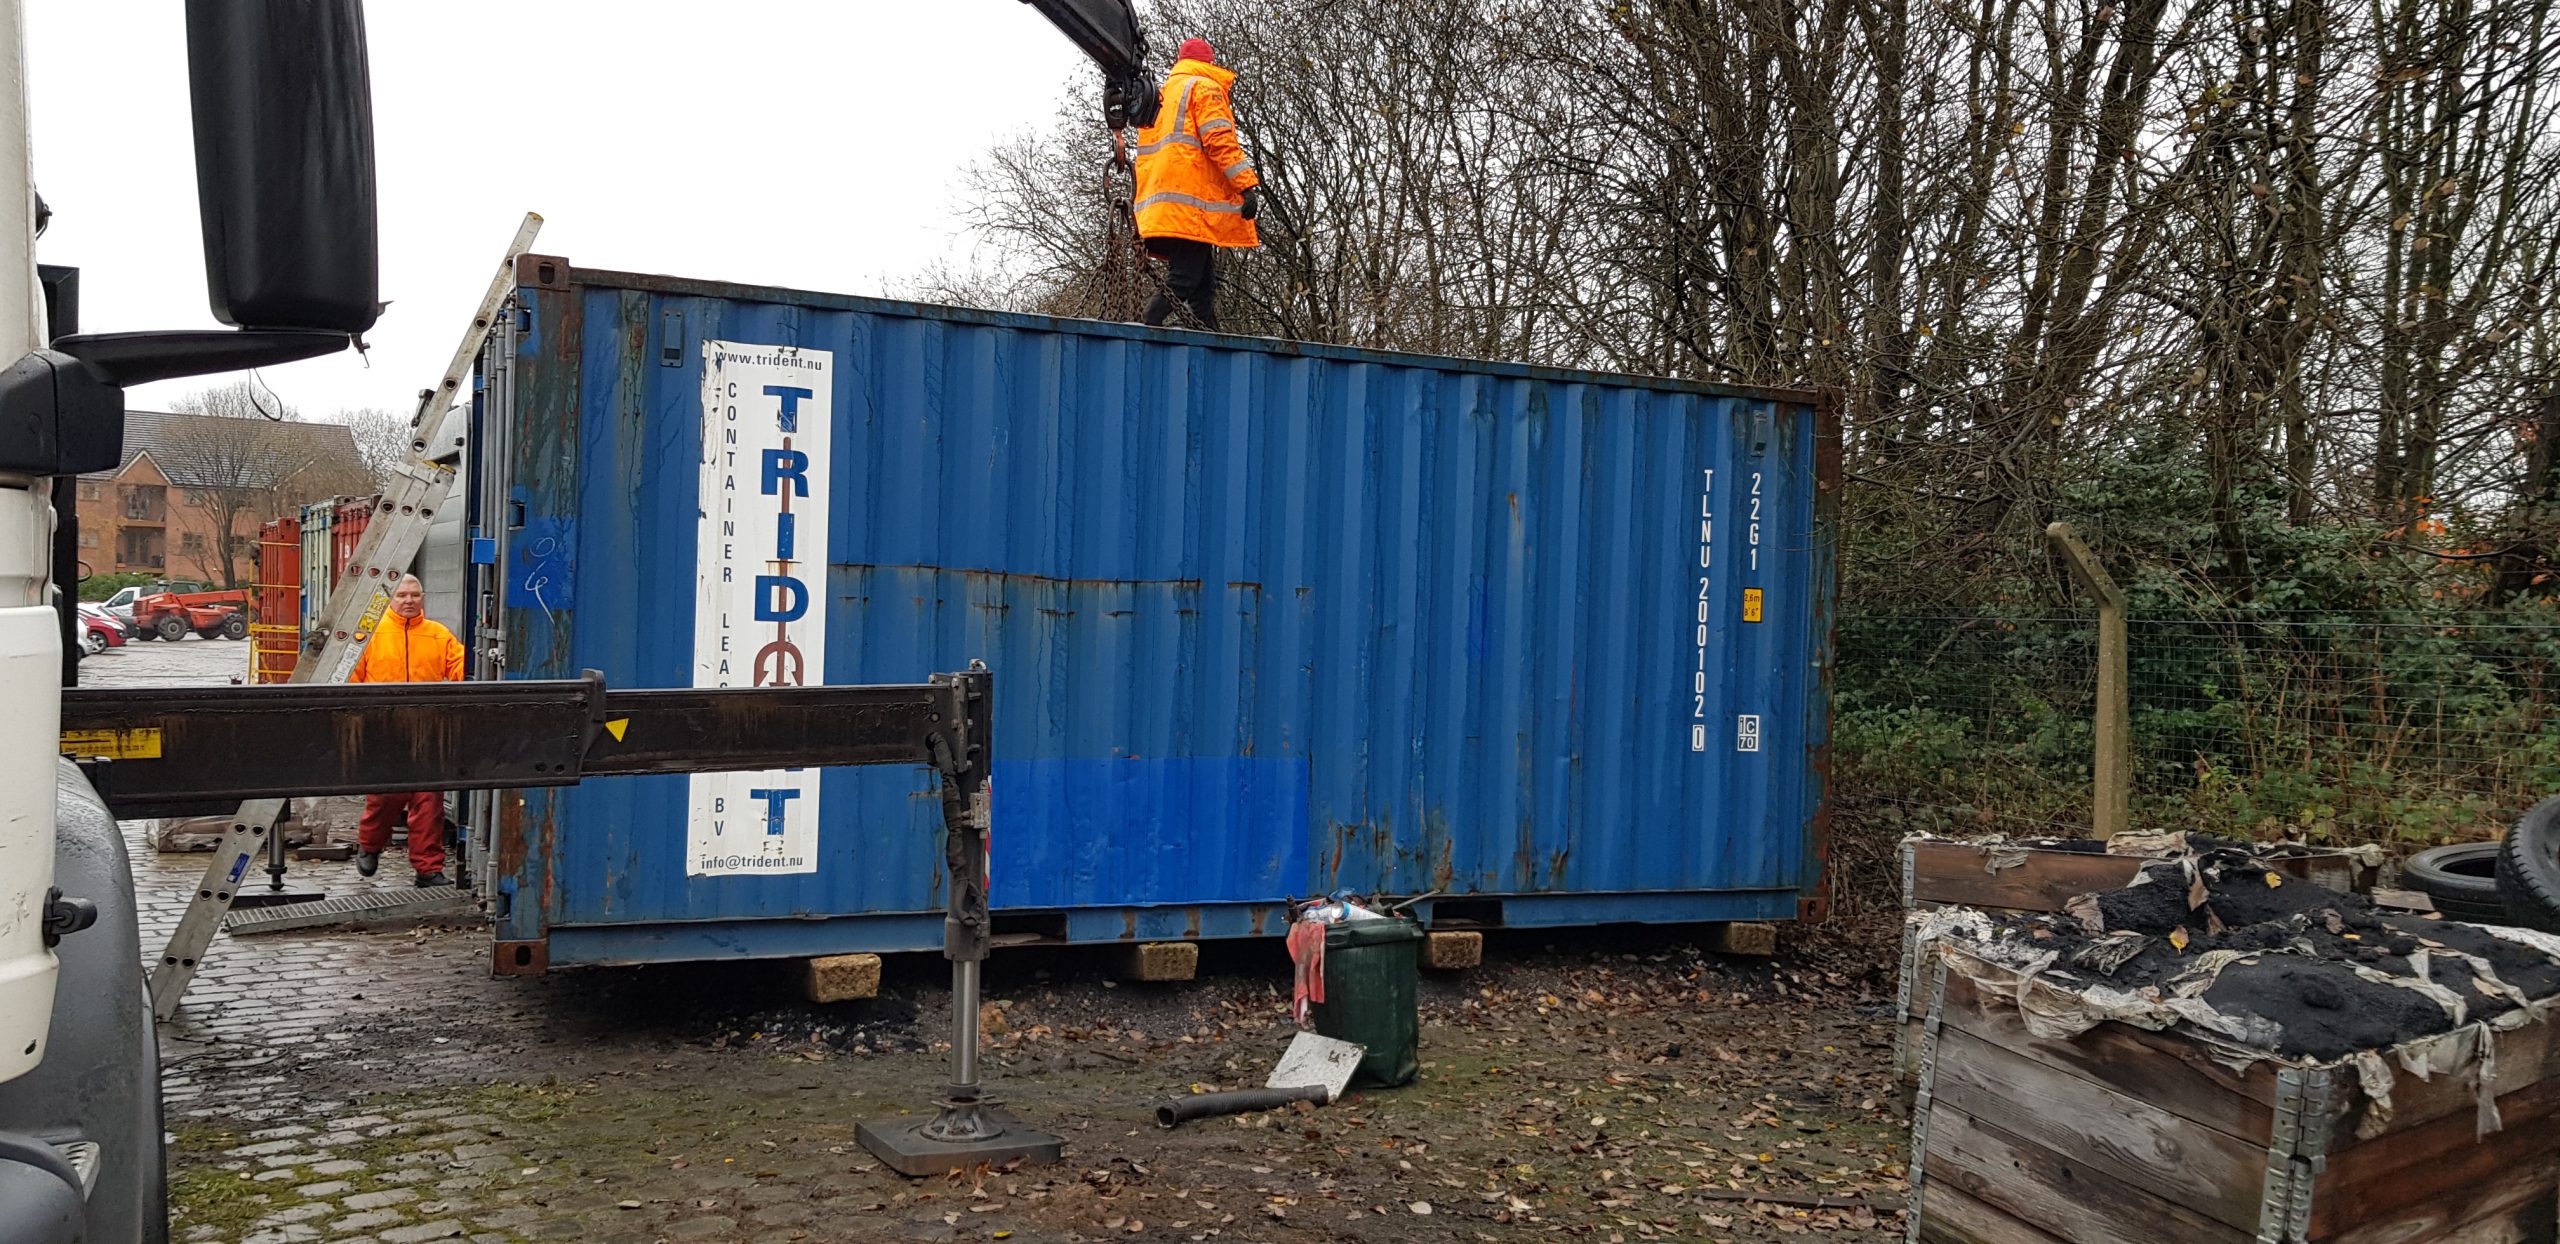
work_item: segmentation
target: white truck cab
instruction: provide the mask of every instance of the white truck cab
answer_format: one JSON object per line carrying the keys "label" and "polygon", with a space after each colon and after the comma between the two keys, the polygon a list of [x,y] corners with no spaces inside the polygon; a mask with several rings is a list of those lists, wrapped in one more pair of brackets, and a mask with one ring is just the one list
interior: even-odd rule
{"label": "white truck cab", "polygon": [[43,221],[29,150],[23,0],[0,0],[0,707],[0,1090],[0,1244],[110,1244],[166,1240],[158,1069],[128,863],[119,831],[83,772],[60,755],[61,690],[78,676],[66,653],[76,620],[76,519],[69,484],[79,473],[113,469],[121,451],[124,385],[279,364],[341,350],[372,325],[378,305],[370,100],[360,0],[188,0],[185,6],[198,183],[213,311],[232,330],[79,334],[69,269],[39,269],[35,249]]}
{"label": "white truck cab", "polygon": [[[44,940],[44,917],[53,878],[54,797],[63,641],[51,583],[53,520],[49,478],[8,471],[0,474],[0,702],[13,708],[0,716],[0,1080],[15,1079],[41,1062],[57,974],[56,959]],[[35,255],[34,193],[30,168],[20,4],[0,2],[0,354],[19,359],[46,344]]]}

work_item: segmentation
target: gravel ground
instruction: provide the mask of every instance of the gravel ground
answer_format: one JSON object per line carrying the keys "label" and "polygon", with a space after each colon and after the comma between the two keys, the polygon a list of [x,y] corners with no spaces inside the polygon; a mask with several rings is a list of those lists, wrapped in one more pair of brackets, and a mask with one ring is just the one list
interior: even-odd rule
{"label": "gravel ground", "polygon": [[[879,999],[822,1006],[799,1001],[793,963],[687,965],[491,979],[483,930],[222,936],[177,1019],[163,1026],[174,1232],[184,1244],[568,1240],[645,1244],[661,1241],[1379,1241],[1900,1239],[1905,1132],[1890,1076],[1892,953],[1832,929],[1772,960],[1723,959],[1700,950],[1703,929],[1618,929],[1493,937],[1482,969],[1425,977],[1420,1082],[1311,1109],[1157,1129],[1151,1107],[1169,1093],[1257,1084],[1288,1039],[1286,958],[1277,941],[1205,945],[1201,980],[1177,987],[1109,980],[1101,952],[1014,948],[987,969],[987,1078],[1024,1119],[1067,1138],[1065,1163],[914,1183],[885,1171],[854,1143],[859,1121],[927,1109],[947,1071],[947,967],[931,955],[893,958]],[[246,643],[193,640],[127,645],[83,666],[91,686],[226,682],[246,670]],[[157,952],[208,857],[152,854],[146,824],[128,825],[143,893],[146,953]],[[294,886],[343,893],[361,884],[346,864],[297,865]]]}
{"label": "gravel ground", "polygon": [[1357,1093],[1334,1106],[1157,1129],[1152,1104],[1173,1093],[1257,1084],[1290,1032],[1276,947],[1223,948],[1204,979],[1178,988],[1117,983],[1094,972],[1093,955],[1012,953],[990,967],[987,1080],[1028,1121],[1067,1138],[1065,1164],[914,1183],[885,1172],[854,1143],[857,1122],[926,1110],[945,1072],[949,1015],[936,961],[897,963],[882,998],[820,1007],[793,1000],[782,965],[667,967],[501,982],[486,979],[476,934],[317,938],[318,954],[273,959],[228,978],[223,1022],[170,1042],[178,1239],[192,1241],[552,1239],[642,1244],[660,1240],[1494,1240],[1553,1234],[1598,1240],[1770,1240],[1812,1232],[1881,1241],[1898,1232],[1904,1139],[1889,1079],[1888,991],[1793,965],[1727,962],[1655,935],[1587,935],[1554,946],[1504,943],[1486,969],[1426,982],[1421,1080],[1403,1089]]}

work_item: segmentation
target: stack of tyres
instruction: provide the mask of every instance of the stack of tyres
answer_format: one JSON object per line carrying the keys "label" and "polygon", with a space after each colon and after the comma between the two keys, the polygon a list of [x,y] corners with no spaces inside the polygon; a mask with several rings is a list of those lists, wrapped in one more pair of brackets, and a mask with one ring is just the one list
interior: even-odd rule
{"label": "stack of tyres", "polygon": [[2560,933],[2560,795],[2540,802],[2526,812],[2500,841],[2442,845],[2415,854],[2400,867],[2403,886],[2423,892],[2444,918],[2476,923],[2519,926]]}
{"label": "stack of tyres", "polygon": [[2494,894],[2511,922],[2546,932],[2560,933],[2560,795],[2542,800],[2527,812],[2494,851]]}
{"label": "stack of tyres", "polygon": [[2498,843],[2466,843],[2432,848],[2410,857],[2401,867],[2401,880],[2407,888],[2423,891],[2444,918],[2477,923],[2510,924],[2494,875]]}

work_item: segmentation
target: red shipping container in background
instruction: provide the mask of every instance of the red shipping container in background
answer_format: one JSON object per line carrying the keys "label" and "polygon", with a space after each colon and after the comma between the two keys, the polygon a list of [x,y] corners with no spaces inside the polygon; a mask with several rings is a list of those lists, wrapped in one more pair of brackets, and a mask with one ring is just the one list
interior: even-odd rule
{"label": "red shipping container in background", "polygon": [[360,498],[342,498],[337,502],[330,530],[332,538],[332,556],[329,568],[329,582],[332,586],[341,577],[365,531],[378,498],[369,496]]}
{"label": "red shipping container in background", "polygon": [[270,520],[260,528],[249,630],[252,650],[252,683],[260,684],[288,682],[297,662],[301,630],[302,573],[301,520],[291,516]]}

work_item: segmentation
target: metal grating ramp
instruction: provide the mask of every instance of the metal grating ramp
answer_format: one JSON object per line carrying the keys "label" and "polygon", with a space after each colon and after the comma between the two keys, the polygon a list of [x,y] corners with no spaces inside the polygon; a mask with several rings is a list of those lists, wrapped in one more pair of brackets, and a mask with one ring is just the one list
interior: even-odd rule
{"label": "metal grating ramp", "polygon": [[422,890],[374,890],[318,901],[230,912],[223,924],[233,935],[261,934],[386,919],[469,914],[474,910],[470,895],[456,888],[440,887]]}

